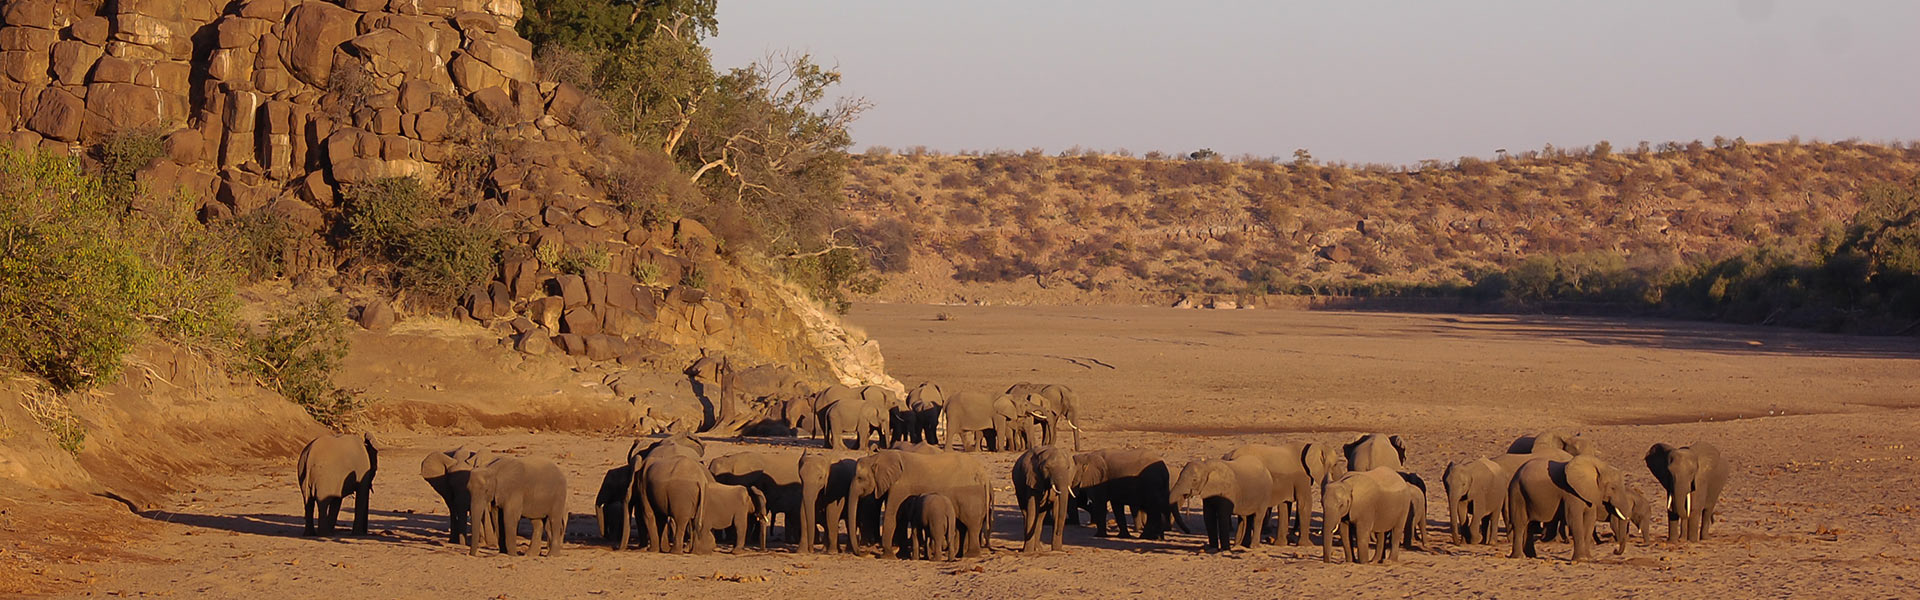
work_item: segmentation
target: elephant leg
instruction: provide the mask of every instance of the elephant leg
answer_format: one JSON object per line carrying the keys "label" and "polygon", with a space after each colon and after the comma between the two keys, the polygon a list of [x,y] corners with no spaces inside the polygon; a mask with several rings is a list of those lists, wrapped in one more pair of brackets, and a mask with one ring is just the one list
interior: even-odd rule
{"label": "elephant leg", "polygon": [[311,496],[304,499],[304,526],[303,535],[308,536],[313,536],[317,534],[315,515],[317,500]]}
{"label": "elephant leg", "polygon": [[557,557],[565,535],[567,515],[562,512],[556,515],[551,511],[545,522],[547,529],[547,557]]}
{"label": "elephant leg", "polygon": [[1026,495],[1019,499],[1022,516],[1022,552],[1030,553],[1038,551],[1039,522],[1039,504],[1037,495]]}
{"label": "elephant leg", "polygon": [[1371,562],[1373,558],[1369,546],[1377,543],[1374,538],[1377,534],[1373,530],[1371,521],[1363,519],[1354,519],[1351,525],[1347,541],[1348,546],[1353,549],[1350,553],[1350,561],[1356,564],[1365,564]]}
{"label": "elephant leg", "polygon": [[1716,510],[1712,508],[1702,509],[1700,520],[1700,525],[1697,537],[1694,541],[1701,541],[1708,539],[1708,531],[1716,516]]}
{"label": "elephant leg", "polygon": [[1250,548],[1256,548],[1261,545],[1262,541],[1261,539],[1266,523],[1268,511],[1264,506],[1248,517],[1251,522],[1249,529],[1251,542],[1248,546]]}
{"label": "elephant leg", "polygon": [[1109,536],[1107,528],[1108,522],[1107,516],[1108,504],[1104,498],[1096,496],[1089,499],[1088,509],[1090,517],[1097,529],[1096,536],[1103,538]]}
{"label": "elephant leg", "polygon": [[547,519],[528,518],[530,529],[528,539],[528,547],[525,555],[530,556],[540,556],[540,547],[546,527]]}
{"label": "elephant leg", "polygon": [[1050,512],[1053,527],[1051,545],[1052,550],[1056,552],[1062,550],[1064,532],[1066,525],[1066,515],[1071,509],[1065,505],[1064,498],[1056,498]]}
{"label": "elephant leg", "polygon": [[818,507],[815,500],[804,500],[800,512],[799,540],[798,553],[803,554],[812,554],[816,536]]}
{"label": "elephant leg", "polygon": [[1129,506],[1115,502],[1111,507],[1116,528],[1116,536],[1123,539],[1132,537],[1127,518],[1127,509]]}
{"label": "elephant leg", "polygon": [[1568,534],[1573,547],[1572,561],[1590,560],[1593,543],[1593,536],[1594,526],[1589,512],[1583,504],[1577,504],[1577,501],[1569,500],[1563,508],[1570,530]]}
{"label": "elephant leg", "polygon": [[344,498],[334,497],[322,501],[321,514],[321,535],[330,535],[336,534],[338,516]]}
{"label": "elephant leg", "polygon": [[360,482],[356,495],[353,531],[354,535],[366,535],[368,531],[369,507],[371,487],[371,480]]}
{"label": "elephant leg", "polygon": [[503,553],[510,556],[521,555],[518,549],[518,528],[521,517],[521,512],[517,506],[510,505],[501,509],[501,538]]}

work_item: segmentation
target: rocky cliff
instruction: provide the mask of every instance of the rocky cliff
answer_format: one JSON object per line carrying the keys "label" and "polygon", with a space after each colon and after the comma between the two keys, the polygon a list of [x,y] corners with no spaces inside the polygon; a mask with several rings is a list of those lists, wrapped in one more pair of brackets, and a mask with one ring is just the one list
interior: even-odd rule
{"label": "rocky cliff", "polygon": [[[746,255],[724,252],[724,243],[693,219],[661,218],[632,209],[632,196],[651,192],[622,186],[622,162],[633,158],[600,141],[582,107],[591,101],[574,87],[543,80],[536,71],[531,45],[512,30],[522,11],[516,0],[5,0],[0,31],[0,135],[13,145],[77,154],[131,130],[162,136],[165,155],[137,171],[148,196],[191,197],[200,218],[211,221],[265,212],[289,224],[310,243],[292,245],[288,259],[323,280],[354,258],[320,240],[342,226],[347,185],[406,176],[443,186],[457,214],[505,232],[505,245],[494,278],[465,292],[459,316],[489,328],[522,353],[570,356],[678,371],[703,356],[727,356],[734,365],[782,364],[810,382],[898,384],[884,374],[877,348]],[[562,267],[554,258],[573,252],[602,257],[588,268]]]}

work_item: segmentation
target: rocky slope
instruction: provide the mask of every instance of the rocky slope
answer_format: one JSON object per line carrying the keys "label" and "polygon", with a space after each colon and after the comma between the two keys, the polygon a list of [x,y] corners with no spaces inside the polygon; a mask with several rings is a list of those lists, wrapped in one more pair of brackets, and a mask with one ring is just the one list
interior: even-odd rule
{"label": "rocky slope", "polygon": [[856,158],[847,186],[853,217],[891,275],[877,299],[898,301],[1043,303],[1167,299],[1184,292],[1322,292],[1384,284],[1450,283],[1533,256],[1597,253],[1624,258],[1629,267],[1662,267],[1713,259],[1762,243],[1814,240],[1858,210],[1860,189],[1876,183],[1905,182],[1920,173],[1920,147],[1850,143],[1748,143],[1739,139],[1619,149],[1607,147],[1529,152],[1498,160],[1429,161],[1404,168],[1258,161],[1152,160],[1093,154],[1068,156],[1000,153],[968,156],[871,153]]}

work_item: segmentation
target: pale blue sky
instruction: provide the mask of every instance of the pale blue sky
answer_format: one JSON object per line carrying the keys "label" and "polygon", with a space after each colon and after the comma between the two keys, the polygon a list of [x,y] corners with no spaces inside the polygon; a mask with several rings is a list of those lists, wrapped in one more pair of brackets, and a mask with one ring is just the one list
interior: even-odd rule
{"label": "pale blue sky", "polygon": [[864,96],[875,105],[855,126],[856,147],[924,145],[946,151],[1043,148],[1051,152],[1077,145],[1100,149],[1187,151],[1207,146],[1225,155],[1289,155],[1304,147],[1322,160],[1400,163],[1557,146],[1584,146],[1605,138],[1616,144],[1743,136],[1750,140],[1807,139],[1920,140],[1920,1],[1770,1],[1766,0],[1306,2],[1106,1],[720,0],[720,35],[709,41],[717,67],[740,66],[777,49],[805,51],[843,70],[846,94]]}

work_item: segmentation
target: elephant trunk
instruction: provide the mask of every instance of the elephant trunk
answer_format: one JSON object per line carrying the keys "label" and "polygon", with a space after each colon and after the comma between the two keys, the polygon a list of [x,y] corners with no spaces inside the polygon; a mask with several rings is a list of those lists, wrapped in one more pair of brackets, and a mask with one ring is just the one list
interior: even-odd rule
{"label": "elephant trunk", "polygon": [[1616,507],[1610,503],[1607,506],[1609,513],[1608,518],[1614,535],[1617,546],[1614,552],[1615,555],[1622,555],[1627,548],[1629,539],[1628,518]]}

